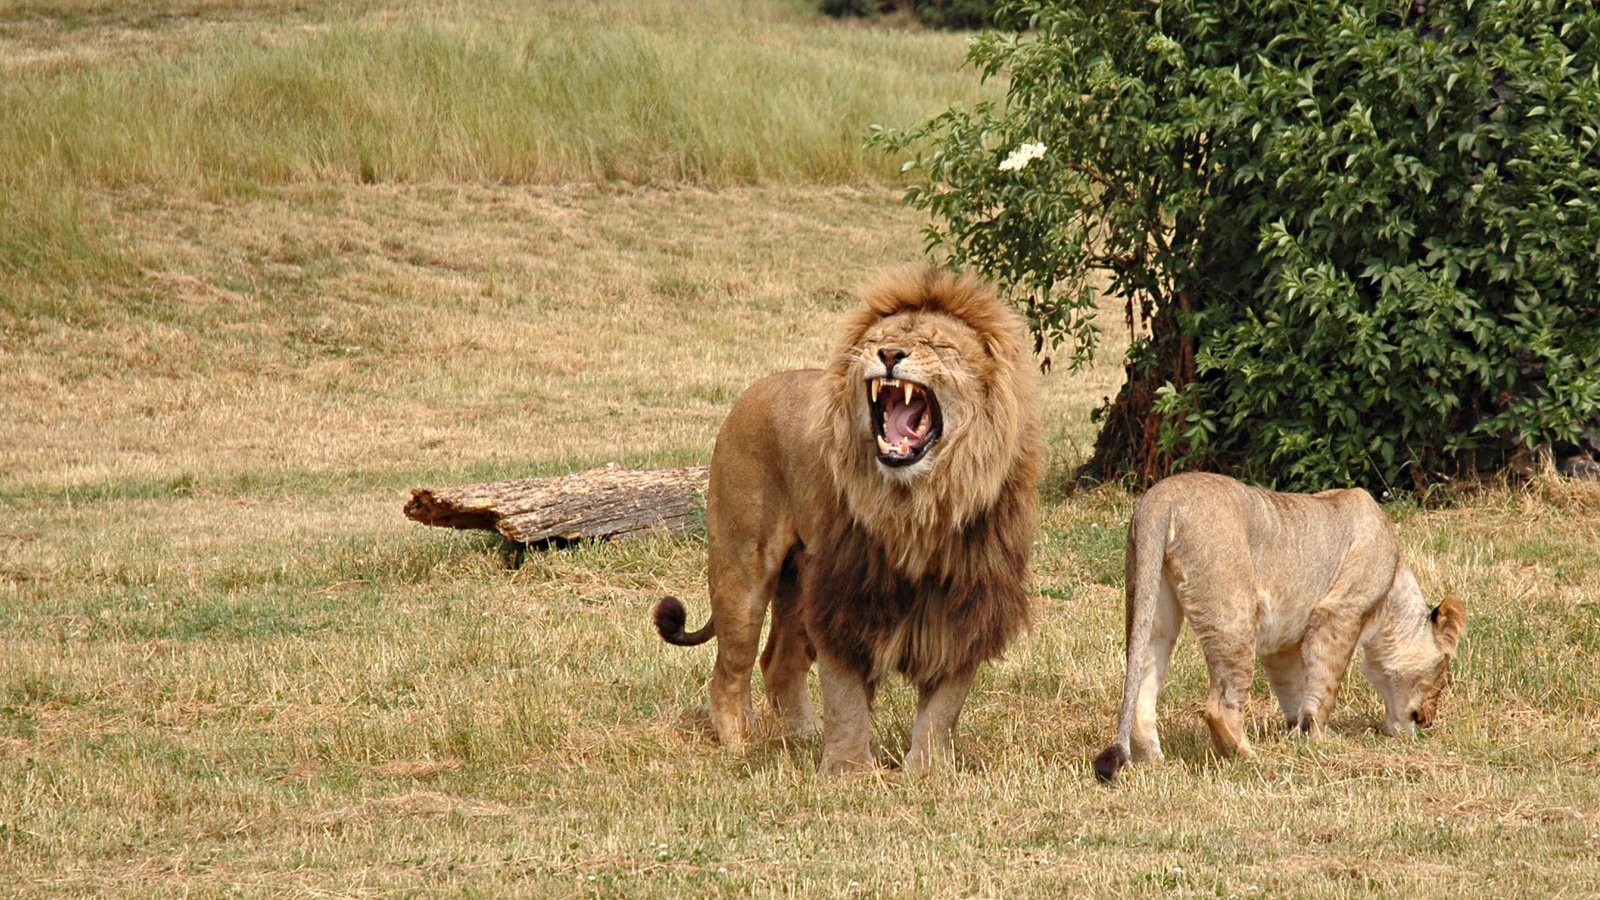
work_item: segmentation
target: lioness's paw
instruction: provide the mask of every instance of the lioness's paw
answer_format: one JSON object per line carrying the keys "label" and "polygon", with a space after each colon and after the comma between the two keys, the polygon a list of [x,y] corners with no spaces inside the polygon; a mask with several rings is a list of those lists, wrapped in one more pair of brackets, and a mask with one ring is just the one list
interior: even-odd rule
{"label": "lioness's paw", "polygon": [[789,730],[792,737],[803,740],[815,739],[822,734],[822,725],[820,720],[814,719],[790,723]]}
{"label": "lioness's paw", "polygon": [[818,768],[819,775],[828,778],[838,778],[869,771],[874,768],[871,758],[864,759],[851,757],[832,757],[825,755]]}

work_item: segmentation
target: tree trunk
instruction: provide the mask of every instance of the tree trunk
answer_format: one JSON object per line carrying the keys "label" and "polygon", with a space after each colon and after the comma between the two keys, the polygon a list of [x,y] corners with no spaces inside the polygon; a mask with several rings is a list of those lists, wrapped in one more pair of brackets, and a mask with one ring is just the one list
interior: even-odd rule
{"label": "tree trunk", "polygon": [[415,488],[403,511],[412,520],[435,526],[496,531],[511,541],[528,544],[606,537],[652,528],[687,529],[700,519],[709,470],[705,467],[657,470],[634,470],[612,464],[573,475],[512,480],[433,489]]}
{"label": "tree trunk", "polygon": [[[1152,336],[1141,360],[1126,366],[1126,381],[1116,398],[1103,410],[1092,456],[1076,473],[1078,478],[1094,482],[1127,481],[1144,488],[1174,472],[1176,456],[1159,448],[1162,417],[1155,408],[1156,390],[1166,383],[1180,389],[1197,379],[1194,337],[1182,334],[1175,316],[1159,309],[1151,320]],[[1179,293],[1174,306],[1187,313],[1191,304],[1186,294]],[[1182,428],[1181,420],[1173,426]]]}

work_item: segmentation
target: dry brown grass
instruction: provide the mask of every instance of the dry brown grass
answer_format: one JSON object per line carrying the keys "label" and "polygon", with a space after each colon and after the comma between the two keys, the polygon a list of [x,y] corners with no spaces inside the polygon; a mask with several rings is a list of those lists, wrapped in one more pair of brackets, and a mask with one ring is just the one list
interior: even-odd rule
{"label": "dry brown grass", "polygon": [[278,35],[317,27],[315,15],[297,0],[37,0],[19,0],[0,7],[0,72],[11,74],[85,68],[141,57],[179,57],[197,45],[220,38],[245,36],[268,40]]}
{"label": "dry brown grass", "polygon": [[[1394,508],[1424,589],[1463,596],[1471,618],[1440,730],[1414,743],[1376,737],[1377,697],[1354,675],[1324,745],[1282,736],[1260,686],[1249,710],[1260,757],[1245,763],[1212,759],[1199,715],[1205,677],[1191,642],[1180,643],[1162,717],[1171,763],[1130,769],[1114,789],[1096,786],[1086,763],[1110,739],[1121,668],[1121,530],[1133,498],[1118,488],[1066,492],[1067,472],[1088,450],[1087,411],[1120,381],[1114,350],[1086,375],[1048,375],[1041,412],[1055,453],[1036,565],[1039,625],[981,677],[958,734],[958,771],[915,784],[894,772],[829,784],[812,776],[819,747],[770,736],[741,756],[716,749],[702,708],[710,651],[664,647],[648,628],[649,604],[670,591],[704,612],[704,548],[699,536],[658,536],[534,555],[512,572],[492,539],[416,527],[399,514],[409,485],[564,471],[614,459],[641,465],[705,462],[721,415],[742,386],[772,369],[818,362],[849,289],[884,267],[919,258],[918,220],[887,189],[768,184],[717,189],[442,182],[409,185],[297,184],[220,197],[139,187],[84,189],[91,215],[125,243],[130,267],[102,280],[0,283],[25,301],[0,326],[0,884],[19,894],[385,895],[402,892],[553,896],[1057,896],[1065,894],[1382,895],[1586,895],[1600,882],[1600,499],[1591,488],[1550,479],[1478,493],[1446,509]],[[897,685],[883,697],[876,747],[887,764],[906,746],[912,698]]]}
{"label": "dry brown grass", "polygon": [[[755,188],[722,192],[589,187],[509,188],[452,185],[412,188],[304,189],[226,204],[118,196],[113,227],[138,232],[139,283],[104,296],[81,297],[74,317],[11,324],[29,336],[0,382],[17,418],[0,445],[4,468],[25,480],[59,483],[296,468],[448,468],[471,445],[475,456],[551,468],[598,456],[645,464],[701,452],[734,390],[756,372],[813,361],[827,344],[826,313],[843,307],[844,292],[881,262],[913,261],[917,245],[905,241],[910,220],[887,190]],[[861,248],[850,266],[803,251],[804,246]],[[752,305],[772,314],[755,322],[734,312]],[[595,429],[597,417],[626,427]]]}
{"label": "dry brown grass", "polygon": [[[143,194],[107,196],[105,214],[114,229],[133,235],[140,276],[132,285],[82,289],[71,315],[6,323],[24,337],[0,380],[11,426],[0,438],[0,468],[22,485],[210,476],[289,469],[436,470],[455,467],[469,445],[472,458],[552,471],[595,459],[657,465],[701,456],[736,391],[762,372],[817,363],[831,339],[831,316],[846,307],[851,289],[884,267],[919,261],[914,220],[889,189],[757,187],[717,191],[581,186],[549,187],[438,186],[288,189],[226,204]],[[1106,365],[1079,378],[1051,380],[1046,401],[1054,411],[1082,407],[1113,393],[1121,372]],[[1091,434],[1082,416],[1055,415],[1052,422],[1068,453],[1086,453]],[[1114,329],[1107,360],[1122,352]]]}

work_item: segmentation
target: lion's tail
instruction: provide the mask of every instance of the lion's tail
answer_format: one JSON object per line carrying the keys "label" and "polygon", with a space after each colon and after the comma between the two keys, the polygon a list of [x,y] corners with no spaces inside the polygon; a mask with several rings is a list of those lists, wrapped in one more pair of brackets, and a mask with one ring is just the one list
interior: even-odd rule
{"label": "lion's tail", "polygon": [[687,620],[687,612],[682,602],[675,597],[668,596],[661,599],[654,609],[654,620],[658,632],[664,641],[679,646],[695,646],[705,642],[715,635],[714,619],[707,622],[705,626],[694,632],[685,632],[684,628]]}
{"label": "lion's tail", "polygon": [[1094,759],[1096,778],[1109,783],[1131,758],[1131,738],[1140,690],[1145,677],[1171,511],[1169,507],[1141,523],[1140,510],[1136,510],[1129,527],[1125,561],[1126,569],[1126,673],[1115,741]]}

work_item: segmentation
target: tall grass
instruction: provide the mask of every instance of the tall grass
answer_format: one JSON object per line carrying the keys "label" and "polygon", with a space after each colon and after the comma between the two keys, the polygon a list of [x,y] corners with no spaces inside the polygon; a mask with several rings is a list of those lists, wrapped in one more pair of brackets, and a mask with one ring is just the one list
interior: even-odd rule
{"label": "tall grass", "polygon": [[79,282],[110,276],[123,270],[120,258],[101,244],[94,229],[85,226],[83,192],[72,185],[60,186],[31,182],[0,187],[0,309],[6,308],[6,283],[12,278],[34,281]]}
{"label": "tall grass", "polygon": [[707,183],[760,180],[847,182],[890,175],[892,161],[860,145],[873,121],[906,119],[940,102],[936,87],[872,60],[807,57],[773,44],[694,44],[676,36],[623,28],[599,33],[559,26],[538,36],[519,29],[461,31],[436,22],[382,30],[347,25],[279,47],[232,39],[193,59],[126,64],[112,69],[23,80],[0,93],[0,112],[11,124],[0,147],[0,164],[10,171],[42,171],[71,182],[110,186],[132,184],[189,187],[315,179],[346,181],[459,179],[525,182],[615,179]]}
{"label": "tall grass", "polygon": [[356,16],[263,40],[228,32],[189,50],[121,59],[90,67],[20,72],[0,85],[0,206],[10,211],[0,226],[0,268],[33,272],[42,258],[82,255],[83,215],[76,205],[45,202],[36,185],[94,189],[135,186],[216,194],[287,182],[512,182],[613,181],[710,185],[750,182],[858,183],[891,177],[895,161],[861,146],[870,124],[907,122],[972,93],[976,79],[959,69],[963,39],[947,35],[871,31],[796,20],[782,5],[715,3],[671,17],[663,5],[614,3],[585,9],[543,4],[495,18],[491,8],[467,7],[448,17],[402,9],[383,16]]}

